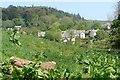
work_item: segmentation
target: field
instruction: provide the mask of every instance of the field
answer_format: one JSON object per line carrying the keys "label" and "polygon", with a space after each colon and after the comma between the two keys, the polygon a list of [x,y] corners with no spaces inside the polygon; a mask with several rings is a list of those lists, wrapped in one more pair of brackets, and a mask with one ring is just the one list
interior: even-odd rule
{"label": "field", "polygon": [[[59,72],[54,74],[52,77],[53,78],[71,78],[72,74],[76,77],[85,78],[120,78],[120,51],[115,50],[103,49],[85,48],[80,47],[75,45],[60,43],[52,41],[42,38],[38,38],[38,37],[34,35],[30,35],[20,34],[20,38],[19,41],[21,42],[21,46],[17,46],[9,41],[10,33],[4,30],[3,29],[2,42],[2,55],[0,55],[1,56],[2,56],[1,62],[5,62],[5,63],[9,62],[9,58],[12,56],[20,57],[21,58],[26,59],[37,62],[54,61],[57,63],[56,68]],[[59,76],[56,74],[60,74],[60,72],[69,73],[63,76]],[[3,73],[3,76],[5,77],[8,75],[5,73]],[[47,78],[51,78],[50,74]],[[9,75],[10,76],[9,78],[14,77]],[[44,78],[46,77],[41,77]],[[79,74],[81,75],[78,75]]]}

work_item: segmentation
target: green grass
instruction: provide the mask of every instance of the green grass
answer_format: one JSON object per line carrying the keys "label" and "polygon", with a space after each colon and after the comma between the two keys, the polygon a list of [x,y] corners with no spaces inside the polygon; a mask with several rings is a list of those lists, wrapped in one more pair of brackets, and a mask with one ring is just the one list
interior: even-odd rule
{"label": "green grass", "polygon": [[[116,61],[115,65],[117,69],[120,65],[120,60],[116,58],[116,57],[120,58],[118,54],[117,53],[119,52],[112,51],[96,50],[97,49],[87,48],[81,48],[75,45],[68,45],[61,43],[54,42],[43,38],[38,38],[37,36],[33,35],[19,35],[21,36],[19,40],[23,46],[19,47],[9,41],[9,36],[11,35],[6,32],[8,31],[3,31],[2,43],[2,60],[0,61],[9,61],[9,58],[12,56],[14,56],[30,60],[39,62],[42,61],[42,62],[47,61],[55,61],[57,64],[57,70],[58,68],[61,72],[62,71],[67,68],[68,68],[70,72],[83,72],[83,68],[89,65],[83,64],[84,60],[86,60],[92,63],[94,59],[101,62],[98,63],[98,64],[102,65],[102,62],[107,64],[104,59],[110,60],[111,59]],[[89,77],[92,75],[90,74],[83,74],[83,77]],[[109,65],[110,61],[108,64]],[[97,61],[96,63],[97,65]],[[92,67],[91,69],[93,69]]]}

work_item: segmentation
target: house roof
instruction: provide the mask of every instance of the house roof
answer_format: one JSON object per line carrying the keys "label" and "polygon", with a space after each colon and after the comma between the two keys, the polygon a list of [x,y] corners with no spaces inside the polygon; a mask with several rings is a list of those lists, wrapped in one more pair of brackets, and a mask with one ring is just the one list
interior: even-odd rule
{"label": "house roof", "polygon": [[81,33],[85,33],[85,30],[74,30],[74,33],[77,34]]}
{"label": "house roof", "polygon": [[103,29],[107,29],[111,27],[111,24],[109,23],[105,23],[107,24],[103,24],[101,28]]}
{"label": "house roof", "polygon": [[[82,33],[85,33],[85,30],[73,30],[74,34],[73,36],[75,37],[76,36]],[[62,31],[61,36],[64,38],[70,37],[70,33],[67,31]]]}
{"label": "house roof", "polygon": [[38,32],[38,34],[44,35],[46,33],[44,32]]}
{"label": "house roof", "polygon": [[66,31],[62,31],[61,36],[64,37],[69,37],[70,34]]}
{"label": "house roof", "polygon": [[92,32],[96,33],[98,30],[93,30],[89,31]]}
{"label": "house roof", "polygon": [[17,28],[21,28],[21,26],[14,26]]}

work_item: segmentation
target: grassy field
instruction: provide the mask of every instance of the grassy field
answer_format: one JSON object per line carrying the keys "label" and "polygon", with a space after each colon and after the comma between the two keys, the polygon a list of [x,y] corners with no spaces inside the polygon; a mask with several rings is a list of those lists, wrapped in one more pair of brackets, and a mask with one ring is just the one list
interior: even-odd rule
{"label": "grassy field", "polygon": [[[2,58],[1,62],[7,62],[11,56],[14,56],[30,60],[38,62],[53,61],[55,61],[57,64],[56,68],[62,72],[65,70],[63,69],[67,69],[70,71],[68,72],[73,72],[77,73],[81,72],[83,78],[92,77],[96,75],[97,74],[102,74],[103,71],[105,75],[107,72],[104,71],[107,71],[111,73],[115,76],[118,76],[118,74],[120,70],[120,59],[119,61],[120,56],[120,52],[112,50],[111,51],[107,50],[87,48],[82,48],[75,45],[67,45],[63,43],[61,43],[50,41],[46,39],[42,38],[38,38],[37,36],[33,35],[28,35],[20,34],[20,36],[21,36],[19,40],[21,43],[22,44],[21,47],[17,46],[9,41],[9,38],[10,34],[6,31],[3,30],[2,45]],[[107,69],[111,68],[112,66],[112,69],[110,70]],[[86,71],[84,70],[89,69]],[[114,71],[114,72],[111,71],[115,70]]]}

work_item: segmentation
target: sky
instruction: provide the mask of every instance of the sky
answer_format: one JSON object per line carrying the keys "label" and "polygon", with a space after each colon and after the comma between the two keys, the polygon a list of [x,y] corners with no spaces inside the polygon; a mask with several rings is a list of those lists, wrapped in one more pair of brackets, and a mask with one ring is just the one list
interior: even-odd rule
{"label": "sky", "polygon": [[62,10],[66,12],[78,14],[78,13],[83,17],[86,19],[91,20],[108,20],[108,18],[112,18],[114,13],[115,9],[116,2],[111,1],[109,2],[2,2],[2,7],[8,7],[9,5],[22,6],[33,6],[31,5],[38,6],[46,6],[55,8],[59,10]]}

